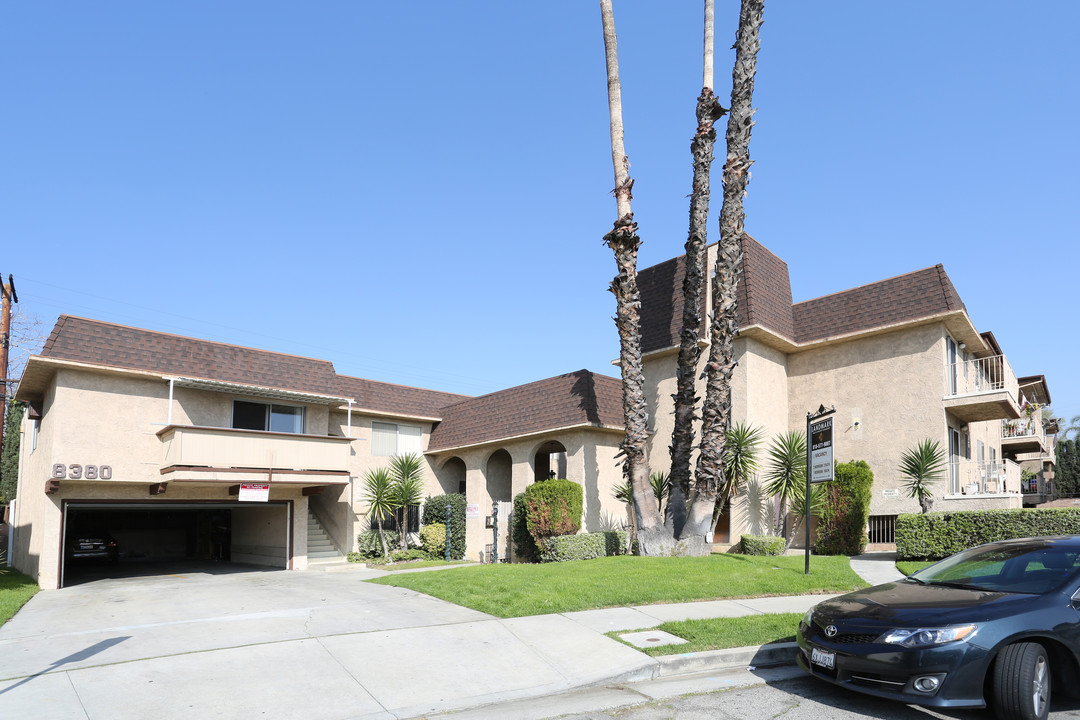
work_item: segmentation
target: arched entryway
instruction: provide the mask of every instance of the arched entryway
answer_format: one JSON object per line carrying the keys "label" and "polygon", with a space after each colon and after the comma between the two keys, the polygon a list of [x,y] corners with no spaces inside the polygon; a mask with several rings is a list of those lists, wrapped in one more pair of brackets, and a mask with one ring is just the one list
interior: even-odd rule
{"label": "arched entryway", "polygon": [[508,502],[512,500],[512,459],[509,453],[505,450],[500,449],[491,454],[485,464],[484,473],[488,495],[491,501],[497,501]]}
{"label": "arched entryway", "polygon": [[565,446],[557,441],[546,441],[537,451],[534,457],[534,481],[540,481],[552,478],[567,478],[567,452]]}
{"label": "arched entryway", "polygon": [[447,460],[435,474],[444,494],[466,493],[466,466],[464,462],[461,458],[454,456]]}

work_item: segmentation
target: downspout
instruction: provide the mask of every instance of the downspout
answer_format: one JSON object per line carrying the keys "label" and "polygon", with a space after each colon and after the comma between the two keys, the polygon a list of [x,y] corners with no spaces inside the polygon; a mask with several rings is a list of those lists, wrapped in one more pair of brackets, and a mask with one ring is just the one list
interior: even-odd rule
{"label": "downspout", "polygon": [[352,428],[351,424],[352,408],[354,402],[353,398],[348,400],[347,419],[347,437],[353,437],[351,432]]}
{"label": "downspout", "polygon": [[169,394],[168,398],[167,425],[172,425],[173,411],[174,388],[175,378],[169,378]]}

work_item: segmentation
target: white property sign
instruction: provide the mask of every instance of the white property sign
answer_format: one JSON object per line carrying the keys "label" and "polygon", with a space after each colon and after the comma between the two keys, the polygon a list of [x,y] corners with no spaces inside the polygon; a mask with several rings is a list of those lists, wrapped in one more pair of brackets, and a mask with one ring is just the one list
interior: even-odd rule
{"label": "white property sign", "polygon": [[241,483],[239,493],[239,501],[244,502],[267,502],[269,497],[270,483]]}
{"label": "white property sign", "polygon": [[481,517],[481,511],[480,504],[466,504],[466,519],[476,519]]}
{"label": "white property sign", "polygon": [[829,417],[810,424],[811,461],[810,476],[810,482],[815,483],[828,482],[833,480],[834,463],[833,458],[833,418]]}

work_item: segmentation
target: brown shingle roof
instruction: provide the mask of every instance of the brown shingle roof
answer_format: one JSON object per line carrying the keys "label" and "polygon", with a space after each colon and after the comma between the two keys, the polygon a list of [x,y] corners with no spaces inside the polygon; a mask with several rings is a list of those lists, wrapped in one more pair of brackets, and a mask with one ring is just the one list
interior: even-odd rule
{"label": "brown shingle roof", "polygon": [[433,429],[429,443],[429,452],[471,445],[583,424],[622,428],[621,380],[581,370],[460,402],[442,409],[443,422]]}
{"label": "brown shingle roof", "polygon": [[397,415],[439,417],[438,409],[445,405],[463,400],[466,396],[336,375],[332,362],[249,348],[118,325],[66,315],[61,315],[40,354],[44,357],[178,376],[356,399],[358,408]]}
{"label": "brown shingle roof", "polygon": [[743,272],[738,287],[738,296],[740,327],[759,325],[789,339],[795,339],[795,328],[792,312],[792,296],[788,268],[786,263],[750,236],[744,235],[742,244],[743,256]]}
{"label": "brown shingle roof", "polygon": [[85,363],[318,394],[333,394],[334,369],[331,362],[157,332],[70,316],[61,315],[42,350],[41,356]]}
{"label": "brown shingle roof", "polygon": [[802,343],[903,323],[966,309],[941,264],[932,267],[797,304],[793,308],[797,342]]}
{"label": "brown shingle roof", "polygon": [[468,396],[380,382],[360,378],[338,375],[335,379],[335,393],[356,399],[356,408],[398,415],[440,418],[442,407],[470,398]]}
{"label": "brown shingle roof", "polygon": [[[761,326],[789,340],[800,344],[965,310],[962,300],[940,264],[933,267],[793,305],[787,264],[750,236],[743,236],[743,271],[738,288],[739,328]],[[642,351],[647,352],[678,346],[681,320],[683,260],[681,256],[642,270],[638,275],[642,298]]]}

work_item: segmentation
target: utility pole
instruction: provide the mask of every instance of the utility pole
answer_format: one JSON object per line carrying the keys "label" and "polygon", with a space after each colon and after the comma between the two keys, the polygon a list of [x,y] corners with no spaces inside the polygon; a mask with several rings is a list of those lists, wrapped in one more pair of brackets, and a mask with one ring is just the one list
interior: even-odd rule
{"label": "utility pole", "polygon": [[4,432],[6,428],[6,418],[8,383],[13,381],[8,379],[8,363],[11,331],[11,302],[18,303],[13,277],[9,274],[7,283],[2,283],[2,276],[0,276],[2,303],[0,307],[0,457],[2,457],[4,442]]}

